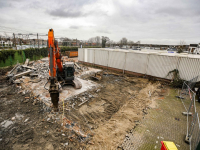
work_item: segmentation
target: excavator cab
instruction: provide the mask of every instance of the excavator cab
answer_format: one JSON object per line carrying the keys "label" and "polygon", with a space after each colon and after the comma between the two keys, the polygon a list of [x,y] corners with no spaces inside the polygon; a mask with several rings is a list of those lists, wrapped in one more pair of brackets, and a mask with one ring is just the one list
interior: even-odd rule
{"label": "excavator cab", "polygon": [[65,81],[70,81],[74,80],[74,74],[75,70],[74,67],[74,63],[72,62],[66,62],[63,66],[65,74]]}
{"label": "excavator cab", "polygon": [[77,89],[83,88],[82,87],[82,85],[80,81],[76,79],[74,75],[75,71],[74,66],[75,68],[74,62],[66,62],[64,63],[63,64],[63,71],[61,72],[60,73],[58,69],[57,72],[57,77],[58,81],[64,81],[64,84],[67,85],[71,85],[75,87]]}

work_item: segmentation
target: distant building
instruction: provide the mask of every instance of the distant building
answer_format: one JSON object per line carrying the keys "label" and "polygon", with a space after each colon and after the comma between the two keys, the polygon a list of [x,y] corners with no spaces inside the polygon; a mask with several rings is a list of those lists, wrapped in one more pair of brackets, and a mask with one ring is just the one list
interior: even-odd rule
{"label": "distant building", "polygon": [[198,44],[190,44],[189,47],[189,51],[188,49],[189,53],[194,54],[199,54],[200,52],[200,45]]}
{"label": "distant building", "polygon": [[13,46],[13,42],[9,40],[5,41],[6,40],[1,40],[0,42],[0,46],[5,47],[9,47]]}

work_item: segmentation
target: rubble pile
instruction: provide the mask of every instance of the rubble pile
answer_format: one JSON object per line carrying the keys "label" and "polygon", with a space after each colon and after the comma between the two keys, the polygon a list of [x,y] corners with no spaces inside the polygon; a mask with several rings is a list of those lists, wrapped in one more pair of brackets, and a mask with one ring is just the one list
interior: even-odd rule
{"label": "rubble pile", "polygon": [[[20,65],[19,62],[7,75],[8,80],[9,79],[10,83],[13,83],[22,88],[20,89],[22,90],[28,90],[32,92],[34,96],[39,97],[37,98],[49,107],[51,106],[51,100],[50,95],[48,90],[49,88],[49,84],[48,80],[49,76],[49,62],[48,58],[43,58],[43,59],[35,61],[30,61],[27,58],[24,65]],[[60,99],[65,101],[69,98],[80,94],[92,88],[93,90],[93,88],[98,85],[93,82],[86,80],[81,76],[85,75],[90,76],[92,73],[100,71],[99,69],[90,68],[79,64],[70,59],[64,59],[68,61],[73,61],[75,65],[74,64],[75,70],[75,76],[79,79],[83,86],[82,88],[78,90],[73,88],[69,86],[59,89],[63,92],[60,93]]]}
{"label": "rubble pile", "polygon": [[[10,83],[19,83],[21,82],[17,79],[24,77],[22,76],[30,76],[31,78],[38,77],[40,79],[44,79],[49,77],[49,63],[48,59],[42,59],[35,62],[34,61],[30,62],[29,63],[29,59],[26,59],[26,60],[24,65],[20,65],[19,63],[8,73],[7,78],[9,79]],[[87,68],[89,67],[80,67],[78,63],[74,62],[75,64],[75,73],[76,75],[80,75],[83,72],[89,69]],[[81,76],[77,76],[79,77]]]}

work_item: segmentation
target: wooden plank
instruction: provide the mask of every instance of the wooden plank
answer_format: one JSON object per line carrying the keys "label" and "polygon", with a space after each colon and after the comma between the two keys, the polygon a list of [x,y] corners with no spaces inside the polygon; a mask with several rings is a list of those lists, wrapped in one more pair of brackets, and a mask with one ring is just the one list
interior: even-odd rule
{"label": "wooden plank", "polygon": [[32,71],[33,70],[29,70],[15,75],[14,74],[14,79],[22,77],[22,76],[30,74]]}
{"label": "wooden plank", "polygon": [[36,70],[36,68],[24,65],[21,66],[28,69]]}

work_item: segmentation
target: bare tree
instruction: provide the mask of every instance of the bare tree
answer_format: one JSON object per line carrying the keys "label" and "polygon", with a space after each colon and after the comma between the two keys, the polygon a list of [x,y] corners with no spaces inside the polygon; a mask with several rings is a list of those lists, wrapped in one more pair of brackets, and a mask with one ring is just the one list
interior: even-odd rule
{"label": "bare tree", "polygon": [[127,40],[128,42],[127,38],[123,37],[120,41],[121,45],[127,45]]}
{"label": "bare tree", "polygon": [[100,36],[96,36],[94,39],[97,46],[99,46],[101,41],[101,40]]}
{"label": "bare tree", "polygon": [[184,40],[180,40],[180,41],[179,45],[177,49],[178,51],[176,52],[180,53],[184,51],[186,43]]}
{"label": "bare tree", "polygon": [[133,45],[135,43],[133,41],[129,40],[128,43],[129,45]]}
{"label": "bare tree", "polygon": [[186,42],[184,40],[180,40],[180,44],[181,46],[186,45]]}

